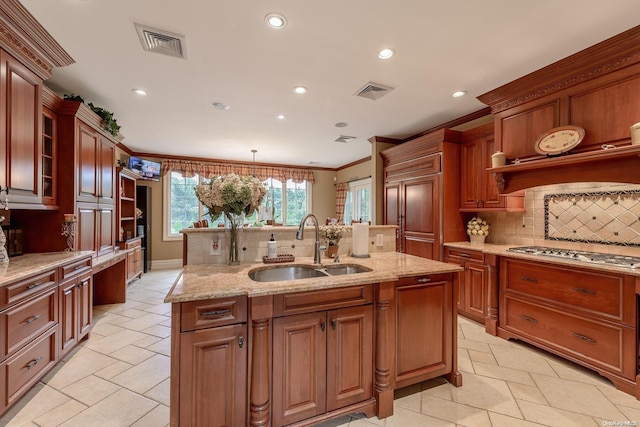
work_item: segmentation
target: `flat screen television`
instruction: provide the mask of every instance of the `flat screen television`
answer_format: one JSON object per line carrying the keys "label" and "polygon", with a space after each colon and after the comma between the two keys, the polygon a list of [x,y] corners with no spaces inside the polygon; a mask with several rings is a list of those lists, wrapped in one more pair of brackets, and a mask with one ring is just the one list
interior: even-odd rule
{"label": "flat screen television", "polygon": [[129,160],[129,169],[130,169],[139,175],[141,179],[156,181],[160,181],[160,163],[146,160],[131,156]]}

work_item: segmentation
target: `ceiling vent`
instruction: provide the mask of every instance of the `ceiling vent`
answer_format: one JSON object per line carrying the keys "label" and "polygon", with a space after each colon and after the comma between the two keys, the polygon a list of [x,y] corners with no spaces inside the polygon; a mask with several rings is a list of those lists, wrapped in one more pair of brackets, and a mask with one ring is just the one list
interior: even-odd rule
{"label": "ceiling vent", "polygon": [[353,95],[373,100],[377,100],[390,92],[395,88],[388,86],[372,82],[368,82]]}
{"label": "ceiling vent", "polygon": [[184,59],[186,58],[186,49],[185,36],[135,23],[135,27],[144,50]]}
{"label": "ceiling vent", "polygon": [[355,139],[357,138],[353,136],[340,135],[340,136],[333,141],[338,142],[347,143]]}

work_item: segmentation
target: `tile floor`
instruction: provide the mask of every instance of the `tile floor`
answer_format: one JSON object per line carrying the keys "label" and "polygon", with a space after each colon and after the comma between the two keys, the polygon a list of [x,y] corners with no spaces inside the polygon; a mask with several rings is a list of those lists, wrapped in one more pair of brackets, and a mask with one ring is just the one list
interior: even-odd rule
{"label": "tile floor", "polygon": [[[394,415],[384,420],[354,416],[328,422],[321,426],[452,427],[500,427],[637,425],[640,420],[640,403],[631,396],[618,391],[607,381],[595,374],[558,358],[518,342],[506,341],[486,334],[480,325],[459,317],[459,368],[463,375],[463,387],[455,388],[439,378],[398,391],[394,405]],[[170,307],[162,301],[179,270],[150,271],[129,286],[127,304],[94,307],[94,325],[90,339],[85,341],[39,383],[8,413],[0,419],[0,426],[66,426],[96,427],[115,426],[157,427],[167,425],[169,418]]]}

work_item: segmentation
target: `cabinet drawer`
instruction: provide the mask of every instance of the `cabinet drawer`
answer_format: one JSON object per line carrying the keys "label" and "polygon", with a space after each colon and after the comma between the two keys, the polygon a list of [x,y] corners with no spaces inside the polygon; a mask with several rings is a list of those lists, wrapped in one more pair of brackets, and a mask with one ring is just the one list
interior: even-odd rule
{"label": "cabinet drawer", "polygon": [[501,327],[506,330],[518,333],[548,348],[560,350],[561,354],[566,355],[576,360],[599,366],[609,371],[616,372],[629,379],[635,381],[635,329],[621,325],[617,325],[607,322],[601,322],[580,316],[567,313],[531,302],[505,297],[501,313]]}
{"label": "cabinet drawer", "polygon": [[11,405],[25,393],[41,376],[45,372],[55,364],[56,346],[56,327],[49,330],[35,341],[12,357],[8,359],[0,365],[1,372],[0,376],[4,381],[0,390],[0,407]]}
{"label": "cabinet drawer", "polygon": [[368,304],[373,301],[372,292],[372,285],[368,284],[366,285],[359,285],[341,288],[326,289],[317,291],[292,293],[274,296],[274,317],[296,314],[305,313],[329,309]]}
{"label": "cabinet drawer", "polygon": [[181,332],[247,322],[247,297],[235,297],[233,298],[197,301],[181,303]]}
{"label": "cabinet drawer", "polygon": [[501,290],[542,298],[554,303],[568,306],[572,309],[577,309],[618,321],[622,321],[630,325],[635,325],[634,313],[635,297],[634,282],[632,276],[617,275],[612,273],[573,269],[565,266],[551,266],[547,264],[508,259],[503,261],[501,268]]}
{"label": "cabinet drawer", "polygon": [[41,292],[49,287],[56,285],[56,270],[51,270],[46,272],[6,286],[0,287],[1,292],[0,303],[0,310],[12,305]]}
{"label": "cabinet drawer", "polygon": [[141,239],[138,238],[138,239],[127,241],[125,244],[125,249],[141,248]]}
{"label": "cabinet drawer", "polygon": [[453,273],[448,273],[446,274],[438,274],[406,277],[400,279],[395,283],[397,283],[396,287],[400,286],[413,285],[427,284],[432,283],[439,283],[445,281],[453,281]]}
{"label": "cabinet drawer", "polygon": [[59,281],[63,281],[70,278],[75,277],[84,273],[91,270],[92,266],[91,257],[79,261],[68,264],[60,268],[61,274]]}
{"label": "cabinet drawer", "polygon": [[449,258],[453,261],[466,261],[471,260],[473,261],[484,262],[484,254],[480,251],[476,251],[472,250],[455,248],[449,247],[445,247],[445,257]]}
{"label": "cabinet drawer", "polygon": [[2,358],[16,351],[45,330],[57,323],[57,288],[53,287],[45,293],[0,312],[0,330],[2,330],[3,336],[0,345]]}

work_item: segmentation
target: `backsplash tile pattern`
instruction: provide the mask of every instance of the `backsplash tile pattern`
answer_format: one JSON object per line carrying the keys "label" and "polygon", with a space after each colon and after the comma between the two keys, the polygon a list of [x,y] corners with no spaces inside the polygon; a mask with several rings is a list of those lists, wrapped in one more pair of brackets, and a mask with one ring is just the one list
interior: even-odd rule
{"label": "backsplash tile pattern", "polygon": [[548,194],[544,196],[545,220],[545,239],[578,242],[632,246],[640,246],[640,190],[623,190],[615,191],[576,193]]}
{"label": "backsplash tile pattern", "polygon": [[[479,215],[490,223],[491,227],[487,242],[496,244],[531,245],[544,244],[545,238],[545,215],[544,196],[551,194],[564,194],[606,192],[640,192],[640,185],[617,183],[600,183],[589,182],[585,183],[572,183],[535,187],[526,190],[524,203],[526,212],[486,212]],[[640,224],[636,223],[633,227],[637,231]]]}

